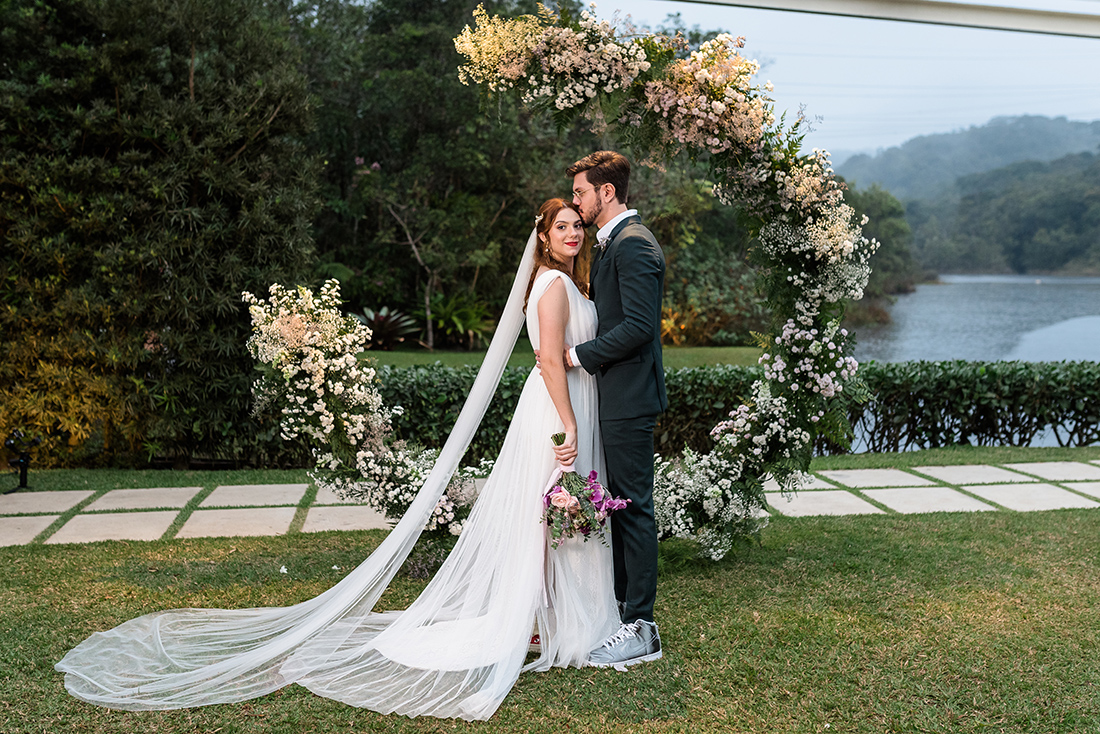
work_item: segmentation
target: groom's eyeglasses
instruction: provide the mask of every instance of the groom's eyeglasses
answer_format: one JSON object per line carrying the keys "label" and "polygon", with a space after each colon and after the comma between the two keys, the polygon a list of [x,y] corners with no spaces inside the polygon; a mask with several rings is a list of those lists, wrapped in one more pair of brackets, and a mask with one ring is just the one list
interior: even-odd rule
{"label": "groom's eyeglasses", "polygon": [[586,192],[595,190],[595,185],[586,189],[574,189],[572,192],[575,197],[579,199],[583,197]]}

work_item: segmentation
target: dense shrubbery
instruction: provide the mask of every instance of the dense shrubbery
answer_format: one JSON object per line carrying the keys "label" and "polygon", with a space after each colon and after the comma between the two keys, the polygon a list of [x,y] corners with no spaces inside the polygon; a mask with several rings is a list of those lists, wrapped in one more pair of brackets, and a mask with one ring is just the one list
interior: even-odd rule
{"label": "dense shrubbery", "polygon": [[[860,368],[873,395],[869,402],[855,408],[850,416],[857,436],[852,450],[882,452],[942,447],[963,443],[978,445],[1027,445],[1050,426],[1060,445],[1080,446],[1100,443],[1100,363],[1082,363],[957,362],[871,363]],[[703,452],[711,449],[710,429],[747,395],[760,369],[746,366],[719,366],[666,371],[670,407],[657,424],[657,451],[672,458],[685,446]],[[400,405],[404,412],[394,419],[395,434],[428,447],[442,447],[477,374],[476,366],[455,368],[436,365],[407,368],[379,367],[380,392],[388,405]],[[497,455],[529,371],[525,368],[506,369],[497,392],[463,462],[468,465]],[[305,456],[296,445],[279,460],[301,466]],[[817,449],[826,454],[836,449],[823,444]],[[40,449],[35,454],[50,462]]]}
{"label": "dense shrubbery", "polygon": [[[1060,445],[1077,446],[1100,443],[1100,364],[1089,362],[1063,363],[981,362],[955,361],[864,365],[861,369],[873,398],[852,410],[851,419],[857,435],[853,450],[883,452],[948,446],[957,444],[1025,446],[1051,426]],[[747,395],[760,370],[755,367],[719,366],[665,372],[670,405],[657,426],[658,452],[671,457],[686,446],[702,452],[711,448],[710,429]],[[442,446],[476,374],[476,368],[450,368],[436,365],[406,369],[382,368],[383,396],[388,404],[401,404],[405,412],[394,423],[399,436],[431,446]],[[514,367],[506,371],[499,390],[471,447],[465,463],[496,457],[528,370]],[[823,443],[818,450],[827,453],[834,449]]]}
{"label": "dense shrubbery", "polygon": [[1080,446],[1100,443],[1100,362],[1060,362],[1052,363],[951,361],[874,364],[862,368],[873,397],[850,416],[858,438],[854,450],[880,452],[942,447],[956,444],[1025,446],[1049,428],[1060,446]]}
{"label": "dense shrubbery", "polygon": [[263,447],[278,448],[276,427],[250,418],[252,362],[245,347],[250,325],[239,295],[242,290],[264,292],[274,282],[294,282],[307,274],[313,248],[309,228],[316,208],[316,165],[300,144],[310,125],[309,97],[289,35],[262,0],[129,0],[13,0],[0,7],[0,429],[20,428],[48,436],[40,462],[84,464],[159,456],[185,462],[196,456],[276,461]]}

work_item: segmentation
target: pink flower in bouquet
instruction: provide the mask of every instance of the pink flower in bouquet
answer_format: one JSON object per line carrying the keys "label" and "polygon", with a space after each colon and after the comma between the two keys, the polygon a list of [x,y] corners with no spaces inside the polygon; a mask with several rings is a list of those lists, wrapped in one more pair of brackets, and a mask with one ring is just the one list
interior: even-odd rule
{"label": "pink flower in bouquet", "polygon": [[[630,501],[613,497],[598,481],[598,473],[592,470],[585,481],[576,472],[562,468],[557,470],[561,472],[543,498],[544,508],[543,520],[546,524],[551,547],[556,548],[566,539],[580,535],[586,540],[590,534],[596,533],[606,545],[604,531],[607,517],[614,511],[625,508]],[[551,440],[558,445],[564,440],[564,434],[556,434]]]}
{"label": "pink flower in bouquet", "polygon": [[554,492],[549,496],[550,504],[554,507],[562,509],[566,509],[572,502],[576,502],[577,500],[559,487],[556,492]]}
{"label": "pink flower in bouquet", "polygon": [[590,482],[589,486],[592,487],[590,499],[594,506],[600,508],[607,497],[602,485],[596,484],[593,485],[594,480],[590,477]]}

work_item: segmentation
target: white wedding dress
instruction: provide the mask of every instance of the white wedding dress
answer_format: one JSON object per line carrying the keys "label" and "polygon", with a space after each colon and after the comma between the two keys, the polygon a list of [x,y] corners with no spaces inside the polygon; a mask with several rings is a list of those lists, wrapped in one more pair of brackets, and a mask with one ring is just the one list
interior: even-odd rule
{"label": "white wedding dress", "polygon": [[[377,550],[335,587],[313,599],[291,607],[237,610],[184,609],[149,614],[87,638],[56,665],[72,695],[104,707],[135,710],[179,708],[252,699],[295,681],[319,695],[380,712],[484,720],[495,712],[523,670],[546,670],[553,666],[583,666],[588,653],[620,625],[613,594],[611,551],[597,539],[572,539],[553,551],[546,543],[542,498],[556,467],[549,437],[563,427],[537,368],[528,377],[497,461],[451,554],[420,596],[404,611],[373,612],[372,607],[407,555],[472,436],[497,381],[518,330],[523,292],[530,274],[533,232],[504,315],[477,381],[435,469],[409,511]],[[582,370],[569,370],[567,380],[578,427],[578,471],[603,470],[595,379]],[[561,279],[567,287],[570,315],[565,336],[574,345],[596,336],[596,309],[562,272],[548,271],[535,280],[526,321],[533,346],[538,347],[537,301],[553,281]],[[534,624],[543,642],[538,658],[523,666]]]}

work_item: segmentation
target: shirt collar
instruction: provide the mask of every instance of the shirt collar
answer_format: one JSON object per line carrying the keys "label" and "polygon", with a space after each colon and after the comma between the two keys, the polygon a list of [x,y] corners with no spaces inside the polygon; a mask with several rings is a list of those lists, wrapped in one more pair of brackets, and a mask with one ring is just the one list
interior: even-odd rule
{"label": "shirt collar", "polygon": [[633,209],[628,209],[615,217],[603,226],[597,232],[597,242],[606,243],[617,225],[623,220],[631,216],[637,216],[637,210]]}

